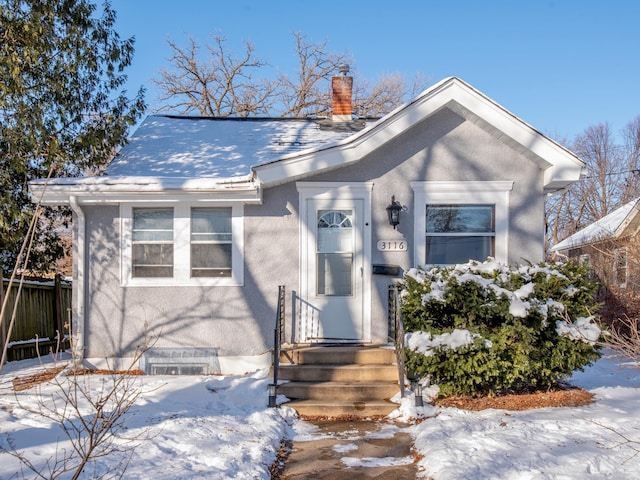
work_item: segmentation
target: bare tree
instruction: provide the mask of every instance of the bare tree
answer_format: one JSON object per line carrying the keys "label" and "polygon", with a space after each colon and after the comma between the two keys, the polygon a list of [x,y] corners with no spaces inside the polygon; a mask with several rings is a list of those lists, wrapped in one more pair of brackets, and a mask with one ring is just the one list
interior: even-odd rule
{"label": "bare tree", "polygon": [[608,124],[604,123],[589,127],[581,134],[576,137],[571,148],[586,163],[587,171],[586,176],[563,193],[550,198],[547,202],[547,231],[549,243],[554,244],[606,215],[617,208],[640,195],[640,179],[638,172],[640,145],[640,116],[627,125],[622,133],[624,144],[620,145],[615,143],[613,134]]}
{"label": "bare tree", "polygon": [[331,97],[328,81],[338,70],[338,66],[343,63],[350,63],[346,53],[332,53],[327,50],[327,41],[312,44],[303,33],[296,32],[294,35],[296,43],[296,52],[298,59],[298,67],[295,77],[282,73],[278,79],[279,90],[277,96],[279,101],[282,105],[281,117],[298,117],[327,115],[331,110]]}
{"label": "bare tree", "polygon": [[627,168],[633,173],[633,181],[629,183],[629,187],[633,190],[627,195],[632,197],[638,195],[638,186],[639,182],[638,177],[640,174],[640,115],[639,115],[625,126],[622,132]]}
{"label": "bare tree", "polygon": [[[329,115],[331,111],[331,77],[337,74],[340,64],[354,62],[345,52],[337,53],[329,51],[327,41],[313,42],[297,31],[294,35],[297,66],[294,76],[283,72],[275,79],[267,80],[268,64],[256,56],[254,46],[246,41],[242,55],[234,56],[228,50],[226,39],[219,35],[213,37],[213,43],[206,46],[206,52],[202,52],[198,41],[190,37],[188,47],[181,47],[171,40],[167,41],[174,53],[169,60],[171,67],[160,72],[160,78],[154,81],[162,92],[161,100],[164,104],[162,110],[173,110],[183,114],[197,112],[202,115],[220,117],[269,115],[273,113],[279,116],[297,118]],[[358,77],[354,94],[354,112],[362,117],[378,117],[387,113],[426,87],[424,76],[418,74],[410,81],[400,74],[385,74],[372,84]]]}
{"label": "bare tree", "polygon": [[577,184],[576,189],[579,194],[578,198],[583,210],[584,216],[581,220],[585,223],[581,227],[601,218],[619,206],[626,198],[625,186],[628,168],[625,164],[621,150],[616,146],[613,140],[613,135],[608,124],[604,123],[589,127],[575,139],[573,150],[580,157],[586,161],[588,173],[584,180]]}
{"label": "bare tree", "polygon": [[375,82],[370,83],[363,79],[358,82],[354,96],[354,111],[361,117],[380,117],[406,102],[426,88],[426,82],[424,76],[418,73],[410,83],[405,76],[399,73],[381,75]]}
{"label": "bare tree", "polygon": [[601,346],[611,349],[623,358],[633,363],[635,367],[640,367],[640,324],[637,319],[633,319],[627,316],[619,318],[613,325],[609,326],[608,334],[605,338],[605,341],[601,343]]}
{"label": "bare tree", "polygon": [[197,40],[188,37],[188,47],[182,47],[168,39],[169,45],[174,52],[170,60],[171,70],[163,69],[160,73],[160,78],[153,82],[162,90],[161,102],[166,102],[164,110],[179,110],[182,114],[197,111],[200,115],[220,117],[236,116],[241,117],[269,114],[272,104],[275,86],[271,81],[253,78],[267,63],[256,56],[254,47],[249,41],[245,42],[243,52],[236,57],[228,49],[225,37],[214,34],[212,43],[206,45],[207,57],[203,60],[200,53],[201,47]]}

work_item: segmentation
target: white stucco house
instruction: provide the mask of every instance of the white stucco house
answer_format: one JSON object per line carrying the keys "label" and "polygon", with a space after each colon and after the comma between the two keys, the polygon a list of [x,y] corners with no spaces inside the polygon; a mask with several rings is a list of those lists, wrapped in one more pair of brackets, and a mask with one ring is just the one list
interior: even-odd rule
{"label": "white stucco house", "polygon": [[[286,286],[285,338],[288,343],[339,344],[385,344],[387,340],[387,288],[405,269],[424,264],[452,264],[491,256],[502,262],[542,261],[544,252],[544,198],[578,180],[584,168],[581,160],[463,81],[455,77],[445,79],[379,120],[352,118],[350,105],[351,77],[336,76],[333,85],[347,84],[334,98],[333,117],[322,119],[211,118],[157,115],[148,117],[100,177],[68,178],[32,182],[31,191],[49,205],[70,205],[74,213],[74,321],[81,360],[98,366],[100,360],[128,358],[147,336],[160,348],[198,348],[216,358],[210,368],[229,374],[270,363],[279,284]],[[401,206],[398,225],[390,225],[387,207]]]}

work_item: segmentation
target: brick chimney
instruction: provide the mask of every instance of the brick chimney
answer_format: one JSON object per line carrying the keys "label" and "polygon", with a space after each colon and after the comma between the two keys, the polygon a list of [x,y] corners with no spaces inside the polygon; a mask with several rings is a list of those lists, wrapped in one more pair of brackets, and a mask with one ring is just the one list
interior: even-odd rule
{"label": "brick chimney", "polygon": [[353,78],[348,76],[349,70],[349,65],[340,63],[339,68],[340,75],[332,76],[332,122],[348,122],[352,121],[352,94]]}

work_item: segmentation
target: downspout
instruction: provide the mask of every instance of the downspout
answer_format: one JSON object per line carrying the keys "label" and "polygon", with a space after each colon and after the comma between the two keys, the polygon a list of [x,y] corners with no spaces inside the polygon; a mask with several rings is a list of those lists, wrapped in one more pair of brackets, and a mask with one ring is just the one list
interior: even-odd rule
{"label": "downspout", "polygon": [[86,225],[84,212],[78,204],[76,196],[72,195],[69,199],[71,208],[76,217],[76,236],[74,258],[76,278],[73,278],[75,294],[75,314],[74,318],[75,342],[72,351],[74,368],[81,367],[84,360],[85,314],[85,263]]}

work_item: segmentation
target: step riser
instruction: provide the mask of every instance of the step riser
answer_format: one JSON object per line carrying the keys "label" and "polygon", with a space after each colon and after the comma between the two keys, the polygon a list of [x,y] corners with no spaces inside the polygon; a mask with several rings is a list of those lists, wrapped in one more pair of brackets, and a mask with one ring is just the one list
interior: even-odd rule
{"label": "step riser", "polygon": [[307,417],[341,417],[346,416],[360,418],[366,418],[386,416],[396,409],[397,405],[392,404],[384,405],[370,405],[357,402],[350,406],[344,405],[298,405],[292,402],[291,405],[287,404],[296,410],[298,414]]}
{"label": "step riser", "polygon": [[300,365],[307,364],[389,364],[396,362],[395,351],[390,349],[378,349],[356,350],[340,348],[324,348],[318,347],[315,349],[308,349],[282,352],[280,357],[282,363],[291,363]]}
{"label": "step riser", "polygon": [[398,381],[398,371],[396,367],[391,365],[367,366],[362,366],[358,368],[339,366],[313,366],[309,365],[301,366],[280,365],[279,378],[283,380],[310,382],[327,382],[331,381],[340,382],[373,382],[377,381],[386,382]]}
{"label": "step riser", "polygon": [[294,383],[292,384],[283,384],[278,387],[278,393],[292,399],[305,399],[322,400],[326,399],[352,401],[360,401],[364,402],[371,399],[388,399],[394,396],[399,390],[398,384],[384,384],[361,386],[356,384],[345,386],[337,386],[317,384],[315,385],[302,385]]}

